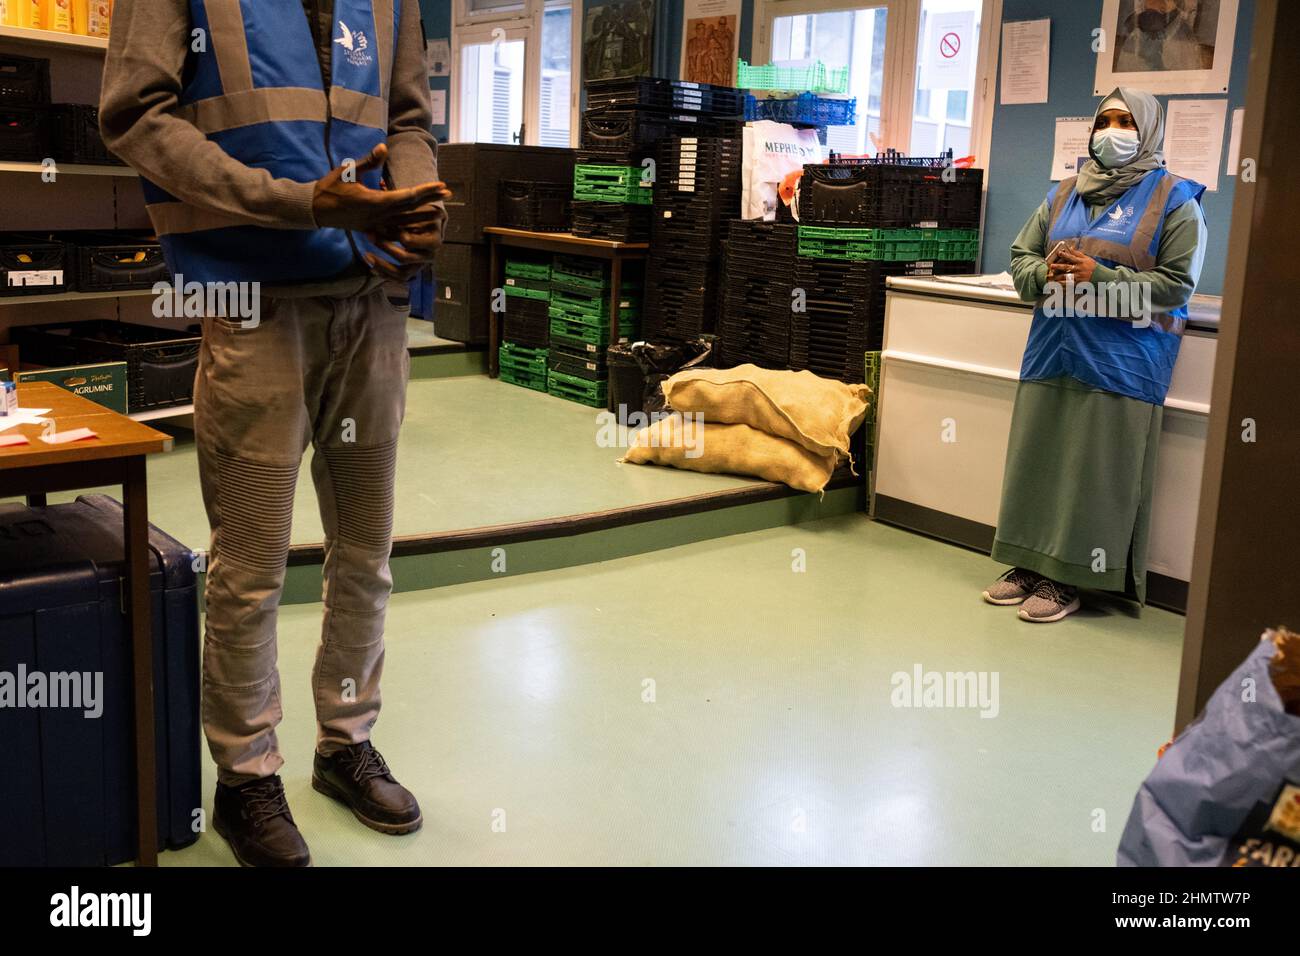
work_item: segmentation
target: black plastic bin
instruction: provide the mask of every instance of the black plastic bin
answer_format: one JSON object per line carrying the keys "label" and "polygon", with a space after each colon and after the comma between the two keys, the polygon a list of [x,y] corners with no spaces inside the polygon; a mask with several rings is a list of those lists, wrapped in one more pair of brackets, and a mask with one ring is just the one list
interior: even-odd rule
{"label": "black plastic bin", "polygon": [[44,58],[32,58],[0,53],[0,105],[32,107],[48,105],[50,101],[50,83],[49,60]]}
{"label": "black plastic bin", "polygon": [[92,292],[149,289],[159,282],[170,282],[171,274],[165,262],[161,246],[156,237],[147,232],[113,231],[80,231],[55,234],[56,238],[72,245],[72,260],[75,266],[74,284],[77,291]]}
{"label": "black plastic bin", "polygon": [[126,362],[128,369],[128,411],[133,413],[150,409],[185,405],[191,403],[201,338],[198,333],[101,319],[54,325],[21,326],[11,329],[11,339],[19,348],[25,362],[43,366],[58,367],[117,361]]}
{"label": "black plastic bin", "polygon": [[[0,787],[0,866],[100,866],[124,863],[135,857],[136,835],[132,648],[122,608],[123,507],[109,496],[93,495],[43,509],[0,504],[0,672],[102,674],[99,718],[87,718],[85,710],[67,707],[0,708],[0,739],[4,739],[4,785]],[[192,815],[200,806],[199,632],[194,558],[189,548],[152,526],[149,533],[150,587],[153,625],[155,722],[160,847],[178,849],[196,841]]]}
{"label": "black plastic bin", "polygon": [[70,250],[66,243],[45,236],[19,233],[0,233],[0,296],[46,295],[64,293],[71,288],[73,267]]}
{"label": "black plastic bin", "polygon": [[40,162],[51,155],[48,116],[44,107],[18,106],[0,103],[0,161],[29,162]]}
{"label": "black plastic bin", "polygon": [[523,180],[501,180],[499,186],[498,225],[505,227],[533,231],[558,232],[567,231],[570,224],[569,203],[573,187],[568,183],[543,182]]}
{"label": "black plastic bin", "polygon": [[618,415],[620,421],[625,423],[628,415],[634,412],[650,413],[663,411],[665,407],[661,383],[673,374],[691,368],[712,367],[715,341],[712,336],[700,336],[684,342],[664,343],[637,342],[610,346],[605,354],[609,375],[608,410]]}
{"label": "black plastic bin", "polygon": [[47,107],[51,153],[56,160],[76,164],[105,165],[126,165],[107,149],[100,135],[97,107],[85,104],[55,104]]}

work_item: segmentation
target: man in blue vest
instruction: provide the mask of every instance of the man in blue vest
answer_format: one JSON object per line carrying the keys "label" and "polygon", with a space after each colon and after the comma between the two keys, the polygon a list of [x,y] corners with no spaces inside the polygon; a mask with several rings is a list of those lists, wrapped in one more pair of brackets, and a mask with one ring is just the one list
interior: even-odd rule
{"label": "man in blue vest", "polygon": [[384,833],[413,833],[423,822],[416,798],[398,783],[369,738],[379,712],[385,611],[392,584],[390,565],[396,447],[409,371],[405,313],[389,296],[432,258],[442,234],[444,189],[437,179],[418,0],[117,0],[104,74],[100,121],[106,145],[141,174],[147,209],[177,283],[200,283],[211,303],[235,288],[258,304],[251,314],[207,313],[195,389],[195,433],[203,495],[212,531],[206,581],[202,720],[218,773],[212,823],[244,866],[304,866],[311,858],[285,799],[276,729],[282,715],[276,656],[276,618],[284,581],[297,477],[308,444],[325,537],[322,638],[312,676],[318,727],[313,788],[346,805],[363,824]]}

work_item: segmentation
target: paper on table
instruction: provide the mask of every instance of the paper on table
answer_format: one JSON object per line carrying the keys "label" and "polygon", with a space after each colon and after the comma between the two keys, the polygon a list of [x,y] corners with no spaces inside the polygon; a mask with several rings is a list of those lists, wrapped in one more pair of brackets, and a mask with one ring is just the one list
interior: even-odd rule
{"label": "paper on table", "polygon": [[1056,117],[1054,150],[1051,180],[1058,181],[1078,174],[1078,159],[1089,156],[1089,148],[1092,132],[1092,117]]}
{"label": "paper on table", "polygon": [[997,274],[992,274],[968,276],[939,276],[933,277],[940,281],[957,283],[982,287],[1015,291],[1014,280],[1009,272],[1005,271]]}
{"label": "paper on table", "polygon": [[57,432],[51,435],[42,435],[41,440],[49,444],[64,444],[97,437],[97,433],[88,428],[80,428],[62,432]]}
{"label": "paper on table", "polygon": [[1002,105],[1048,102],[1050,55],[1050,19],[1035,20],[1007,22],[1003,24],[1001,82],[1001,101]]}
{"label": "paper on table", "polygon": [[0,447],[23,445],[29,444],[28,439],[23,435],[6,435],[0,436]]}
{"label": "paper on table", "polygon": [[1240,172],[1240,154],[1242,135],[1244,123],[1244,109],[1233,110],[1227,165],[1225,175],[1234,179]]}
{"label": "paper on table", "polygon": [[18,408],[6,416],[0,416],[0,432],[21,425],[33,424],[39,421],[41,417],[49,413],[51,409]]}
{"label": "paper on table", "polygon": [[1177,175],[1197,181],[1212,192],[1217,191],[1227,109],[1227,98],[1193,100],[1171,99],[1168,104],[1165,144],[1164,150],[1169,170]]}

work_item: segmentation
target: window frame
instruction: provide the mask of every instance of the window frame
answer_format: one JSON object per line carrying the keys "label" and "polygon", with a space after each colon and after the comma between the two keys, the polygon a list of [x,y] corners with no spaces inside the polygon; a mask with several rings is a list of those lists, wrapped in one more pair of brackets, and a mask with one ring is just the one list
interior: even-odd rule
{"label": "window frame", "polygon": [[[538,145],[540,132],[541,46],[547,0],[524,0],[522,10],[470,12],[468,0],[453,0],[453,15],[451,31],[452,69],[447,117],[450,142],[463,142],[459,130],[462,54],[464,46],[492,41],[494,29],[504,29],[508,40],[524,39],[525,43],[523,145]],[[570,0],[571,18],[571,67],[569,109],[569,146],[577,146],[580,128],[582,0]]]}

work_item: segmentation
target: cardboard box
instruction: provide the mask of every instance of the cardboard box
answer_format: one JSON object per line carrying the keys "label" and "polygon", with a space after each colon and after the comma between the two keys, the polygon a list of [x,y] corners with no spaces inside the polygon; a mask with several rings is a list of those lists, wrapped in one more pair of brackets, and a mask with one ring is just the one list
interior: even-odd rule
{"label": "cardboard box", "polygon": [[127,376],[127,362],[114,362],[88,365],[17,372],[14,380],[20,383],[39,381],[50,382],[119,413],[126,414],[128,399]]}

